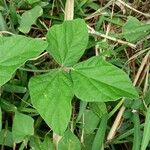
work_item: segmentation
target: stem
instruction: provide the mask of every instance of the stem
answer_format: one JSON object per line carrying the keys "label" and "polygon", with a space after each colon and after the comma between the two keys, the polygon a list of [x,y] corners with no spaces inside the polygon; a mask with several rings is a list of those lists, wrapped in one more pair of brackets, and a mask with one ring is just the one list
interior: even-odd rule
{"label": "stem", "polygon": [[66,1],[65,10],[65,15],[64,20],[73,20],[74,14],[74,0],[68,0]]}
{"label": "stem", "polygon": [[135,49],[136,47],[136,45],[128,42],[126,41],[120,40],[122,39],[117,39],[117,38],[106,35],[96,31],[94,29],[87,25],[89,29],[89,33],[90,33],[97,36],[107,39],[108,39],[115,42],[122,44],[127,45],[132,48]]}
{"label": "stem", "polygon": [[116,0],[119,2],[123,5],[135,12],[136,12],[146,17],[150,17],[150,14],[146,14],[138,10],[137,10],[124,2],[125,1],[120,0]]}
{"label": "stem", "polygon": [[125,110],[125,106],[122,106],[121,109],[120,109],[118,114],[111,129],[107,137],[107,140],[108,142],[112,140],[116,133],[116,131],[120,123],[120,121]]}
{"label": "stem", "polygon": [[0,34],[6,34],[15,35],[15,34],[8,31],[0,31]]}
{"label": "stem", "polygon": [[53,132],[53,142],[55,146],[55,149],[58,150],[58,144],[60,140],[62,137],[63,136],[60,136],[57,134]]}

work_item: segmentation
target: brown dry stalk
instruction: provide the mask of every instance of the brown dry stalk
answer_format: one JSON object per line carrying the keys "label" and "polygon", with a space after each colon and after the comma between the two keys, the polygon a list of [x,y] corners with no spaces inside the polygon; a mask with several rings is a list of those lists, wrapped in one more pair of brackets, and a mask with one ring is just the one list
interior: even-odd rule
{"label": "brown dry stalk", "polygon": [[144,67],[146,64],[148,60],[150,54],[150,50],[145,56],[142,61],[141,64],[141,66],[140,66],[134,80],[133,86],[134,85],[137,83],[140,76],[144,68]]}
{"label": "brown dry stalk", "polygon": [[[148,64],[148,67],[146,75],[145,82],[143,90],[143,94],[145,95],[146,91],[147,91],[149,83],[148,85],[148,79],[150,66]],[[149,62],[150,64],[150,61]]]}
{"label": "brown dry stalk", "polygon": [[117,0],[117,1],[126,7],[137,13],[138,13],[146,17],[150,17],[150,14],[147,14],[140,11],[132,7],[123,1],[121,0]]}
{"label": "brown dry stalk", "polygon": [[[94,17],[96,17],[100,15],[101,13],[102,15],[102,11],[109,7],[111,5],[112,5],[114,0],[110,0],[105,6],[97,10],[97,11],[90,15],[85,18],[85,20],[88,20]],[[137,13],[138,13],[146,17],[150,17],[150,14],[147,14],[140,11],[132,7],[123,1],[121,0],[117,0],[115,3],[117,6],[120,2],[121,5],[126,7]]]}
{"label": "brown dry stalk", "polygon": [[74,15],[74,0],[68,0],[66,1],[65,10],[65,15],[64,20],[72,20]]}
{"label": "brown dry stalk", "polygon": [[91,27],[88,25],[87,26],[89,30],[89,33],[94,35],[100,37],[110,40],[116,42],[120,44],[128,45],[130,47],[134,49],[136,48],[136,45],[128,42],[126,41],[121,40],[114,37],[109,36],[96,31]]}
{"label": "brown dry stalk", "polygon": [[147,59],[146,65],[144,67],[143,71],[142,71],[137,84],[137,87],[141,87],[140,86],[145,78],[147,73],[147,70],[149,70],[149,63]]}
{"label": "brown dry stalk", "polygon": [[107,137],[107,140],[108,142],[112,140],[114,137],[116,133],[116,131],[121,121],[122,116],[125,110],[125,106],[122,106],[118,113],[116,118],[113,124],[113,126],[112,126],[110,131]]}
{"label": "brown dry stalk", "polygon": [[97,10],[97,11],[90,15],[85,18],[85,20],[88,20],[94,17],[96,17],[100,15],[103,10],[104,10],[111,5],[112,5],[112,4],[114,0],[110,0],[105,6]]}
{"label": "brown dry stalk", "polygon": [[[123,114],[125,110],[125,106],[122,106],[118,113],[116,118],[111,128],[109,134],[108,132],[107,141],[109,142],[113,139],[117,131],[118,127],[120,124]],[[135,87],[137,83],[141,73],[142,73],[142,71],[144,68],[144,66],[147,66],[147,62],[150,54],[150,50],[143,59],[137,73],[133,83],[133,84]]]}

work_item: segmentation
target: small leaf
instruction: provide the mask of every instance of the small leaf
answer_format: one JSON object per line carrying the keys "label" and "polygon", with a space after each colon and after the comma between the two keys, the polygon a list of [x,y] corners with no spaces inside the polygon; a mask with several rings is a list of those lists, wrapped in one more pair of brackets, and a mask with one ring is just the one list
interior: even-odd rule
{"label": "small leaf", "polygon": [[58,150],[81,150],[81,145],[79,139],[69,130],[67,130],[62,138],[58,144]]}
{"label": "small leaf", "polygon": [[89,110],[85,110],[84,115],[84,123],[83,127],[84,125],[84,130],[85,134],[92,134],[97,127],[98,123],[99,123],[100,119],[95,113],[92,112],[94,111]]}
{"label": "small leaf", "polygon": [[136,98],[139,96],[138,95],[130,80],[126,74],[123,71],[109,63],[105,61],[100,57],[93,57],[88,60],[80,63],[79,63],[72,68],[71,74],[73,81],[73,86],[75,95],[80,99],[84,101],[94,101],[103,102],[110,101],[114,101],[122,97],[132,98]]}
{"label": "small leaf", "polygon": [[12,76],[15,71],[29,59],[30,59],[37,56],[43,51],[46,49],[47,45],[47,43],[42,40],[29,38],[23,36],[17,35],[13,35],[15,36],[7,37],[0,37],[0,86],[1,86],[7,82]]}
{"label": "small leaf", "polygon": [[26,11],[22,14],[20,23],[20,27],[18,28],[19,30],[20,31],[24,33],[28,33],[30,30],[32,25],[35,24],[36,21],[38,17],[39,17],[43,14],[43,10],[40,6],[36,6],[30,10]]}
{"label": "small leaf", "polygon": [[15,115],[13,122],[12,130],[13,138],[14,142],[18,143],[24,140],[30,136],[34,134],[34,122],[33,118],[27,115],[22,114],[18,112],[16,112]]}
{"label": "small leaf", "polygon": [[68,73],[58,70],[53,70],[49,72],[49,73],[35,77],[32,78],[29,83],[29,87],[31,98],[32,103],[42,117],[49,126],[50,127],[58,134],[62,135],[66,129],[71,115],[71,101],[73,96],[72,87],[72,83],[69,77]]}
{"label": "small leaf", "polygon": [[66,66],[70,66],[75,64],[80,58],[83,54],[85,50],[88,43],[88,32],[87,27],[84,21],[80,19],[75,19],[77,20],[70,21],[66,21],[64,22],[60,25],[56,25],[49,29],[47,36],[47,40],[49,44],[48,49],[48,50],[50,53],[59,64]]}
{"label": "small leaf", "polygon": [[95,135],[95,133],[91,133],[93,134],[84,134],[84,144],[82,144],[82,150],[91,150],[92,149],[92,145]]}
{"label": "small leaf", "polygon": [[0,105],[3,110],[7,112],[15,112],[17,109],[17,107],[13,104],[9,102],[11,101],[0,98]]}
{"label": "small leaf", "polygon": [[26,93],[27,91],[26,87],[19,86],[17,85],[9,84],[5,84],[3,87],[3,91],[6,91],[12,93]]}
{"label": "small leaf", "polygon": [[142,25],[140,21],[136,18],[131,16],[129,16],[127,21],[123,27],[123,32],[122,34],[125,39],[130,42],[134,42],[140,39],[141,38],[142,38],[147,35],[150,31],[150,24],[146,24]]}
{"label": "small leaf", "polygon": [[43,149],[42,148],[42,143],[39,136],[32,136],[30,139],[30,144],[31,150],[45,150]]}
{"label": "small leaf", "polygon": [[49,138],[47,135],[42,143],[42,150],[55,150],[53,143],[52,143],[50,138]]}
{"label": "small leaf", "polygon": [[12,132],[8,131],[10,130],[4,129],[0,131],[0,145],[8,146],[9,147],[13,147],[13,141]]}
{"label": "small leaf", "polygon": [[146,117],[144,125],[144,130],[143,137],[142,141],[141,150],[146,150],[147,147],[150,141],[150,107],[149,107],[146,114]]}
{"label": "small leaf", "polygon": [[89,104],[90,107],[93,112],[100,118],[105,114],[107,114],[107,110],[106,105],[105,103],[98,102],[94,102],[93,104],[93,102]]}
{"label": "small leaf", "polygon": [[86,109],[86,108],[88,104],[87,102],[81,101],[80,102],[79,111],[76,121],[76,123],[79,122],[82,117],[83,114]]}

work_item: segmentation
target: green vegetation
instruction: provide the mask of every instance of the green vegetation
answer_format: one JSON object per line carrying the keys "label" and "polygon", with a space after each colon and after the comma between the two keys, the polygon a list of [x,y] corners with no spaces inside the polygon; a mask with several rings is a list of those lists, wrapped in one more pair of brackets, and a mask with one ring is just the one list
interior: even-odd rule
{"label": "green vegetation", "polygon": [[133,0],[132,2],[119,0],[98,1],[94,0],[17,0],[0,0],[0,147],[1,150],[9,149],[18,150],[23,150],[27,149],[36,150],[122,150],[145,150],[150,148],[150,90],[149,86],[150,48],[150,25],[149,21],[150,17],[150,3],[148,0],[144,1]]}

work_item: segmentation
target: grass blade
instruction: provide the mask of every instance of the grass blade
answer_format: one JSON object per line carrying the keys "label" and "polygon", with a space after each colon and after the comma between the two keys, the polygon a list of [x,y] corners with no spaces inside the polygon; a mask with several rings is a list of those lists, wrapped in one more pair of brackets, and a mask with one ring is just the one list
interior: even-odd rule
{"label": "grass blade", "polygon": [[2,115],[1,106],[0,108],[0,132],[2,128]]}
{"label": "grass blade", "polygon": [[142,141],[141,150],[146,150],[146,146],[147,147],[150,140],[150,107],[149,107],[146,114],[146,118],[144,126],[144,130],[143,137]]}
{"label": "grass blade", "polygon": [[132,150],[140,150],[141,139],[140,130],[140,121],[139,116],[137,112],[134,112],[133,115],[134,129],[134,134],[133,145]]}
{"label": "grass blade", "polygon": [[94,139],[92,147],[92,150],[100,150],[102,146],[104,139],[107,126],[108,115],[106,114],[104,114],[101,119],[100,125]]}

